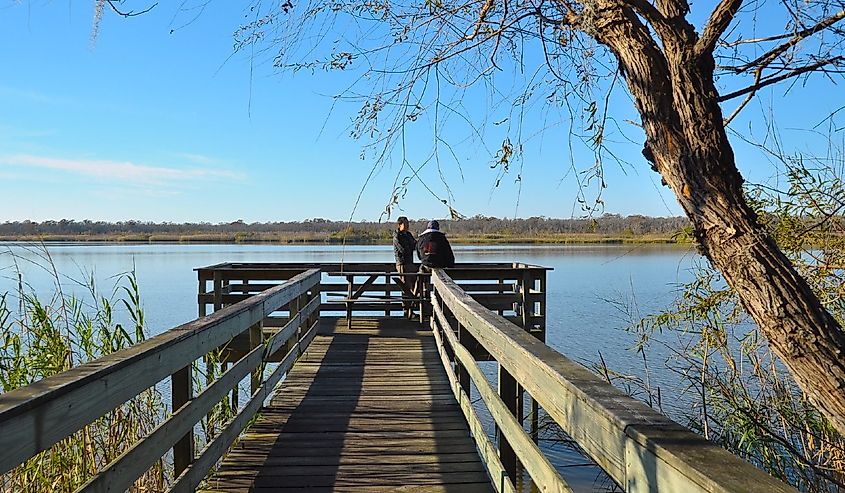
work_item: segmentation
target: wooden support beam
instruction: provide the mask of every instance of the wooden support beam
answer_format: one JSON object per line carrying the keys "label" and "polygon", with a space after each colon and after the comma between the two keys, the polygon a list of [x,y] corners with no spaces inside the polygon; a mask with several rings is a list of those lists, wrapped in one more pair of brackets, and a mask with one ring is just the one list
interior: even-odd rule
{"label": "wooden support beam", "polygon": [[[385,282],[385,286],[384,291],[385,299],[389,299],[391,297],[390,280],[390,275],[386,274],[384,277]],[[385,317],[389,317],[392,311],[388,308],[385,308],[384,315]]]}
{"label": "wooden support beam", "polygon": [[223,294],[222,290],[223,286],[223,280],[221,272],[214,272],[213,283],[213,308],[215,312],[221,309],[223,305]]}
{"label": "wooden support beam", "polygon": [[[346,302],[346,314],[347,328],[351,330],[352,324],[352,306],[351,302]],[[353,293],[354,275],[347,275],[348,293],[347,299],[353,299]]]}
{"label": "wooden support beam", "polygon": [[[264,343],[263,338],[263,330],[262,321],[250,326],[249,333],[250,350],[256,348]],[[254,394],[258,389],[261,384],[262,378],[263,365],[259,365],[256,369],[251,372],[250,385],[250,394]],[[239,392],[237,385],[234,390],[235,394]]]}
{"label": "wooden support beam", "polygon": [[529,321],[534,312],[533,307],[533,303],[529,298],[529,293],[533,284],[530,272],[524,271],[521,281],[520,288],[520,296],[522,324],[521,325],[524,330],[528,330],[530,328]]}
{"label": "wooden support beam", "polygon": [[[512,415],[516,417],[518,413],[518,398],[517,400],[518,386],[516,381],[510,373],[499,364],[498,379],[498,388],[499,396],[507,409]],[[518,473],[517,458],[512,446],[497,426],[499,446],[499,452],[500,458],[509,476],[515,479]]]}
{"label": "wooden support beam", "polygon": [[[171,404],[173,413],[189,402],[193,398],[192,382],[192,364],[174,373],[171,377]],[[189,430],[186,434],[181,437],[175,444],[173,448],[174,466],[174,474],[177,475],[186,469],[194,461],[194,447],[193,430]]]}

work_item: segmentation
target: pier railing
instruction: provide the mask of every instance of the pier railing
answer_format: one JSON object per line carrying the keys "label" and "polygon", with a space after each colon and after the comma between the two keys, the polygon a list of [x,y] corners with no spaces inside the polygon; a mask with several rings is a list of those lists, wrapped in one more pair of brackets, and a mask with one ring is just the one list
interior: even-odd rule
{"label": "pier railing", "polygon": [[[456,396],[471,428],[478,448],[498,492],[514,492],[517,474],[521,474],[518,461],[542,491],[571,491],[568,486],[536,444],[536,429],[526,432],[523,423],[523,390],[615,481],[627,492],[727,492],[770,493],[795,490],[620,391],[580,365],[566,358],[509,321],[483,306],[452,279],[447,271],[434,271],[432,301],[434,312],[431,321],[442,359]],[[498,389],[489,382],[466,345],[468,339],[472,345],[479,345],[498,365]],[[472,404],[474,386],[494,420],[498,436],[491,439],[485,432]]]}
{"label": "pier railing", "polygon": [[[293,262],[263,263],[222,263],[196,269],[198,280],[198,315],[202,316],[255,295],[308,269],[319,269],[322,273],[319,289],[321,296],[320,315],[336,315],[401,316],[403,308],[402,298],[414,298],[393,263],[377,262],[325,263]],[[545,340],[546,316],[546,274],[549,268],[517,262],[486,262],[482,263],[459,263],[449,271],[450,277],[466,292],[471,294],[480,304],[519,326],[539,340]],[[477,359],[488,359],[481,347],[466,343]],[[265,326],[285,324],[284,317],[267,319]],[[347,301],[355,296],[359,302],[352,304]],[[425,273],[425,283],[430,282],[429,275]],[[237,348],[240,344],[234,343],[231,348]]]}
{"label": "pier railing", "polygon": [[[169,377],[172,383],[172,414],[153,431],[104,468],[83,487],[83,491],[125,491],[156,462],[172,449],[176,477],[170,491],[193,491],[258,411],[275,386],[314,337],[318,320],[320,270],[300,270],[283,283],[268,287],[258,294],[151,338],[134,346],[29,385],[0,395],[0,475],[80,430],[100,417]],[[197,455],[194,450],[193,428],[247,376],[251,379],[249,400]],[[196,395],[192,386],[192,365],[200,359],[239,338],[246,337],[248,348],[229,368]],[[267,319],[280,319],[273,314],[283,314],[285,322],[269,332],[262,327]],[[264,375],[265,362],[279,362],[268,375]]]}

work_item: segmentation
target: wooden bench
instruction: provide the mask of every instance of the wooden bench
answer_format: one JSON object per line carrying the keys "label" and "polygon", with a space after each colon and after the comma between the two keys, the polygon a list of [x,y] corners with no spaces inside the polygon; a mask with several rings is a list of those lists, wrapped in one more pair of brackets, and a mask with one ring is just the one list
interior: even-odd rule
{"label": "wooden bench", "polygon": [[[388,306],[399,301],[403,306],[403,312],[406,304],[419,305],[427,300],[427,294],[426,283],[421,281],[422,278],[430,277],[431,273],[423,273],[419,272],[407,273],[380,271],[336,271],[338,272],[327,272],[327,276],[342,277],[346,278],[347,284],[347,291],[342,298],[332,298],[331,301],[344,303],[346,307],[347,328],[351,328],[353,311],[357,305],[370,307],[380,305]],[[384,295],[366,294],[368,290],[380,277],[384,277],[389,281],[385,284],[395,284],[401,292],[401,296],[394,296],[390,294],[393,290],[386,290]],[[414,278],[413,284],[417,286],[422,285],[422,289],[412,287],[405,282],[405,278]],[[367,277],[363,283],[356,285],[355,281],[356,277]],[[423,310],[420,310],[420,322],[423,323]],[[418,296],[417,291],[424,294]]]}

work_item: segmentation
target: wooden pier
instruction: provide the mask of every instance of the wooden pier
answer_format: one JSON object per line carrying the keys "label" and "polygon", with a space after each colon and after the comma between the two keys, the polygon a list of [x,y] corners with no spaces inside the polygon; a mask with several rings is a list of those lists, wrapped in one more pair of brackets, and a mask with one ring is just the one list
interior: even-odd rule
{"label": "wooden pier", "polygon": [[492,486],[440,361],[433,333],[416,322],[395,318],[355,318],[350,329],[344,318],[323,318],[319,323],[317,336],[281,385],[259,419],[242,438],[203,487],[203,491],[226,492],[257,491],[368,491],[493,492]]}
{"label": "wooden pier", "polygon": [[[157,428],[93,475],[80,492],[124,492],[161,459],[173,462],[174,476],[167,486],[169,491],[459,491],[518,492],[526,475],[540,492],[572,491],[562,474],[537,445],[538,414],[545,413],[625,492],[726,492],[774,493],[796,491],[620,391],[545,344],[547,268],[516,263],[458,264],[457,268],[401,277],[391,264],[226,263],[198,269],[198,318],[124,350],[0,396],[0,476],[71,435],[150,387],[169,385],[172,411]],[[235,409],[225,421],[198,435],[198,428],[222,406]],[[402,317],[403,303],[422,301],[425,323]],[[494,362],[496,375],[483,372],[478,361]],[[482,409],[492,418],[492,424],[479,418]]]}

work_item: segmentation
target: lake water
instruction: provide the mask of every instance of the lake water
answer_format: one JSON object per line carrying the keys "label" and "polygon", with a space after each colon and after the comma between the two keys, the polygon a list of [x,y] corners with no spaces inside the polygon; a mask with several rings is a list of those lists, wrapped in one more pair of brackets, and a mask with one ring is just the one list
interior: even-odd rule
{"label": "lake water", "polygon": [[[676,296],[678,286],[692,279],[691,269],[700,258],[692,249],[682,247],[643,245],[589,245],[531,246],[455,246],[458,262],[516,261],[550,267],[547,286],[547,343],[565,355],[588,366],[599,361],[599,352],[610,368],[623,373],[642,375],[643,363],[640,355],[631,350],[636,338],[624,330],[632,318],[651,314],[670,306]],[[121,244],[64,243],[48,245],[47,254],[61,275],[65,292],[81,292],[82,288],[73,282],[92,272],[104,294],[108,294],[114,282],[112,276],[134,269],[137,273],[149,334],[158,333],[195,318],[197,282],[194,268],[225,262],[346,262],[359,261],[392,262],[392,248],[388,246],[339,246],[144,244]],[[17,269],[35,292],[46,296],[56,290],[44,251],[37,245],[0,244],[0,293],[17,290]],[[567,476],[580,491],[603,490],[602,482],[590,468],[568,468]],[[672,373],[657,368],[665,357],[657,348],[650,355],[653,361],[651,383],[669,389],[678,384]],[[554,450],[556,464],[565,466],[584,462],[565,450]]]}

